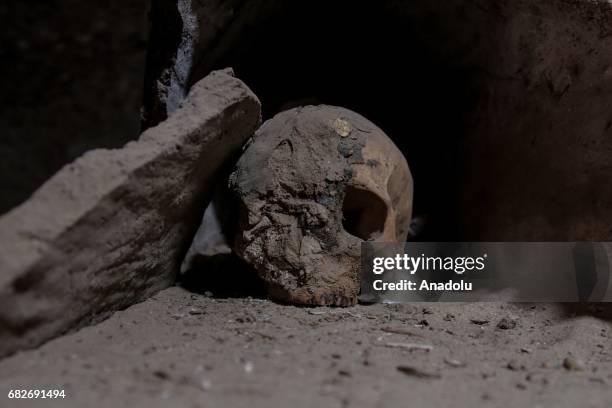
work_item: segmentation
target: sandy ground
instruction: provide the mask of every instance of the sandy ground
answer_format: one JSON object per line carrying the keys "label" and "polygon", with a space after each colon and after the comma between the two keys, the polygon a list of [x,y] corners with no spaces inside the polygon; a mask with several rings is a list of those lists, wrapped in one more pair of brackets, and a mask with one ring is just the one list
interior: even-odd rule
{"label": "sandy ground", "polygon": [[[612,400],[612,344],[611,307],[587,305],[582,311],[561,305],[459,304],[360,305],[352,308],[300,308],[252,298],[219,299],[173,287],[104,321],[55,340],[38,349],[20,353],[0,362],[0,406],[123,407],[360,407],[476,407],[609,407]],[[66,399],[41,401],[7,400],[8,390],[13,389],[65,389]]]}

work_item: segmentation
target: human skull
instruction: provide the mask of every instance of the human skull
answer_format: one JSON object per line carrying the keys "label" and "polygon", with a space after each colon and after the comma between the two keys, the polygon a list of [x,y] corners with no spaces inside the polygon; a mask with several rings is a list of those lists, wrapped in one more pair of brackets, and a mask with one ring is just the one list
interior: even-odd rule
{"label": "human skull", "polygon": [[235,252],[254,267],[267,286],[270,298],[295,304],[348,306],[356,303],[359,287],[360,248],[363,241],[403,242],[406,238],[412,211],[412,177],[407,163],[401,152],[381,130],[362,116],[344,108],[329,106],[306,106],[285,111],[264,123],[251,140],[230,177],[230,187],[242,203],[241,218],[235,245]]}

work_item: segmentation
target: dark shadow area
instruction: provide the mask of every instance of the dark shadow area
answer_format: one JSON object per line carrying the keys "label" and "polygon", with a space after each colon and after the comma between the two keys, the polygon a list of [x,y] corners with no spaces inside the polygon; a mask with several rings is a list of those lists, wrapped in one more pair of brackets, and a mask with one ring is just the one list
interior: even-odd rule
{"label": "dark shadow area", "polygon": [[[437,50],[433,50],[420,40],[413,23],[384,8],[384,2],[326,2],[317,0],[305,3],[291,3],[280,12],[267,16],[263,22],[251,27],[224,55],[214,62],[213,70],[231,65],[239,77],[249,85],[262,101],[265,120],[282,110],[301,104],[326,104],[343,106],[362,114],[383,129],[402,150],[408,161],[415,180],[415,215],[427,214],[430,223],[421,239],[458,239],[462,236],[454,221],[456,175],[461,155],[459,148],[464,130],[463,115],[471,106],[467,88],[467,73],[439,58]],[[194,80],[205,75],[195,69]]]}
{"label": "dark shadow area", "polygon": [[[254,92],[262,102],[263,119],[267,120],[279,112],[295,106],[311,104],[325,104],[342,106],[361,114],[376,124],[395,142],[406,157],[415,181],[414,215],[427,222],[419,228],[418,240],[460,240],[462,235],[454,214],[459,173],[465,113],[471,109],[468,72],[453,63],[443,51],[431,48],[431,41],[422,41],[422,27],[417,27],[412,20],[394,13],[385,2],[370,1],[360,2],[314,0],[306,3],[289,3],[256,20],[232,45],[219,52],[220,47],[193,70],[192,84],[213,70],[232,67],[236,73]],[[234,256],[221,255],[211,258],[201,258],[182,279],[181,285],[190,290],[202,293],[208,291],[219,297],[264,295],[265,291],[254,270]],[[381,213],[373,223],[361,219],[359,195],[349,192],[345,204],[345,226],[350,233],[364,239],[381,230],[385,215]],[[440,30],[440,38],[445,29],[432,20],[430,32]]]}
{"label": "dark shadow area", "polygon": [[601,320],[612,322],[612,303],[598,303],[582,302],[580,303],[563,303],[562,306],[566,318],[572,318],[584,316],[592,317]]}
{"label": "dark shadow area", "polygon": [[138,137],[147,37],[147,12],[150,3],[146,0],[113,0],[102,3],[92,3],[75,0],[27,1],[7,0],[0,4],[0,160],[0,213],[4,213],[27,199],[37,188],[62,167],[93,148],[116,148]]}
{"label": "dark shadow area", "polygon": [[345,230],[350,234],[366,241],[380,235],[384,229],[387,212],[386,204],[376,195],[369,191],[350,186],[346,188],[343,206],[343,225]]}
{"label": "dark shadow area", "polygon": [[[193,72],[194,82],[212,70],[231,66],[262,100],[264,120],[285,109],[306,104],[327,104],[343,106],[362,114],[383,129],[394,141],[406,156],[415,180],[413,239],[424,241],[597,239],[596,231],[588,231],[590,237],[580,236],[577,229],[555,227],[575,213],[575,206],[555,204],[557,194],[546,194],[549,185],[577,184],[575,173],[559,181],[548,167],[562,157],[555,146],[574,131],[551,128],[565,118],[565,107],[551,99],[551,79],[531,77],[533,72],[563,66],[563,53],[557,51],[535,58],[532,45],[544,49],[551,28],[577,19],[561,7],[558,12],[542,6],[545,12],[524,5],[480,7],[471,2],[450,2],[442,12],[427,11],[425,6],[402,5],[406,12],[398,13],[390,1],[351,2],[315,0],[311,2],[287,5],[259,18],[223,52],[218,46],[215,55],[203,61]],[[367,239],[377,226],[367,226],[360,232],[359,211],[346,207],[346,228],[354,235]],[[537,16],[543,32],[529,26],[513,26],[506,17],[513,14]],[[549,226],[537,225],[538,214],[560,213]],[[563,103],[582,105],[582,98],[565,93]],[[536,146],[532,130],[548,140],[549,145]],[[575,73],[573,88],[579,89],[581,78]],[[579,162],[582,156],[573,151],[571,163]],[[560,41],[570,47],[575,42],[563,36]],[[508,33],[515,33],[519,43],[512,42]],[[588,290],[588,279],[577,283]],[[538,205],[530,204],[535,196],[540,200]],[[580,56],[586,66],[590,59]]]}
{"label": "dark shadow area", "polygon": [[177,284],[182,287],[192,292],[200,294],[205,294],[219,298],[240,298],[244,297],[265,298],[266,294],[263,282],[258,278],[257,274],[249,265],[233,254],[223,254],[210,257],[195,257],[192,268],[181,276]]}
{"label": "dark shadow area", "polygon": [[[164,109],[154,103],[159,100],[153,94],[162,90],[155,86],[146,86],[150,84],[157,84],[154,78],[161,78],[164,65],[164,61],[171,60],[174,56],[181,41],[182,22],[178,11],[172,2],[155,0],[151,0],[150,21],[157,19],[165,22],[159,29],[150,31],[149,38],[149,45],[147,49],[145,78],[144,76],[143,104],[142,111],[149,113],[149,116],[160,117],[165,116]],[[141,126],[141,130],[146,129],[157,124],[148,122],[148,117],[144,117]]]}

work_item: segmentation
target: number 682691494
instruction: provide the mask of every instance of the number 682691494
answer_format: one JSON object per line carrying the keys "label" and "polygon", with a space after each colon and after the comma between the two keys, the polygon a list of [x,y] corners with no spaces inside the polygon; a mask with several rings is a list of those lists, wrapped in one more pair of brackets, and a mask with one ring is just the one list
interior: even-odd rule
{"label": "number 682691494", "polygon": [[24,389],[13,389],[8,392],[8,399],[48,399],[66,398],[65,390],[61,389],[51,389],[47,390],[43,389],[32,389],[28,390]]}

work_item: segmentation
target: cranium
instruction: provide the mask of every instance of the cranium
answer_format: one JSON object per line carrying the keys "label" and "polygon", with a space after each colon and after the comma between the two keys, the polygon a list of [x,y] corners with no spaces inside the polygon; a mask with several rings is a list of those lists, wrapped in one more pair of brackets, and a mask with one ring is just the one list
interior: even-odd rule
{"label": "cranium", "polygon": [[362,116],[344,108],[329,106],[307,106],[282,112],[262,125],[248,145],[230,178],[230,187],[240,200],[242,209],[239,231],[235,245],[236,253],[253,266],[267,285],[269,294],[273,299],[298,304],[348,306],[356,303],[359,287],[360,245],[365,240],[400,242],[406,239],[412,211],[412,177],[405,158],[384,132]]}

